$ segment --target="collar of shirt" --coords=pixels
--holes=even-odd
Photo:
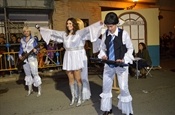
[[[113,38],[114,40],[115,36],[118,36],[118,30],[119,32],[118,28],[119,27],[117,27],[114,33],[111,33],[109,30],[107,36],[111,35],[112,36],[113,36],[112,40]]]
[[[23,42],[24,40],[27,44],[26,39],[25,35],[22,39],[23,39]],[[30,35],[30,39],[28,41],[33,37]]]
[[[114,33],[111,33],[109,30],[107,36],[111,35],[112,36],[118,36],[118,32],[119,30],[118,29],[120,28],[117,27]]]

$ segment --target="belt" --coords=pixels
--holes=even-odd
[[[69,48],[65,48],[67,52],[68,51],[80,50],[84,49],[84,46],[79,46],[81,47]]]

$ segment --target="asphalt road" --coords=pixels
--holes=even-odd
[[[23,78],[17,81],[12,81],[0,83],[0,89],[7,89],[5,90],[1,90],[0,95],[0,115],[99,115],[103,113],[100,110],[100,99],[99,95],[102,90],[102,79],[97,75],[89,75],[89,78],[92,96],[90,100],[85,102],[79,107],[73,106],[69,106],[71,96],[70,93],[67,76],[63,72],[59,72],[53,75],[47,76],[48,72],[42,75],[42,94],[40,97],[36,97],[37,93],[38,92],[34,92],[30,97],[26,97],[27,92],[26,88],[23,83]],[[129,79],[129,87],[131,94],[133,98],[133,103],[134,115],[175,115],[175,72],[170,71],[170,70],[166,68],[164,69],[156,70],[152,71],[153,77],[147,77],[147,79],[138,79],[131,77]],[[117,101],[118,103],[117,97],[118,93],[113,89],[113,115],[122,115],[121,111],[117,109]]]

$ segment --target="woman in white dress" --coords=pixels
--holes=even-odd
[[[82,101],[82,85],[81,74],[81,70],[84,66],[84,62],[83,64],[85,53],[84,46],[84,41],[89,40],[92,42],[96,40],[100,34],[101,33],[101,29],[103,26],[103,25],[100,21],[93,24],[83,29],[79,30],[78,24],[75,18],[69,18],[66,22],[66,31],[58,31],[49,29],[41,28],[40,27],[40,32],[44,41],[48,44],[50,40],[56,41],[60,43],[63,43],[63,47],[66,49],[63,60],[63,70],[66,70],[66,74],[68,75],[70,88],[72,96],[72,100],[70,104],[71,105],[73,105],[75,101],[75,95],[74,80],[76,80],[78,87],[78,101],[76,106],[77,106],[81,105]]]

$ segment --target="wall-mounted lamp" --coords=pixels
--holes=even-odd
[[[126,10],[132,10],[137,4],[138,0],[133,0],[134,4],[126,8]]]

